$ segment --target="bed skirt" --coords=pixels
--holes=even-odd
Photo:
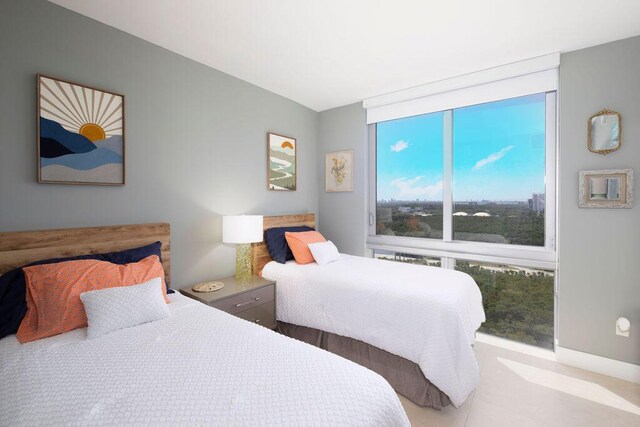
[[[439,410],[451,403],[449,397],[441,391],[426,378],[418,365],[406,359],[361,341],[316,329],[291,324],[278,321],[276,330],[280,333],[326,350],[357,363],[377,373],[386,379],[396,392],[402,395],[417,405],[424,407],[431,407]]]

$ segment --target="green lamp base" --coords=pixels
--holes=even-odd
[[[244,244],[236,244],[236,279],[247,279],[251,278],[252,274],[251,259],[251,244],[248,243]]]

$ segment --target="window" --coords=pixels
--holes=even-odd
[[[545,247],[544,220],[545,204],[545,93],[522,97],[461,108],[453,110],[453,240],[459,240]]]
[[[486,319],[479,331],[501,337],[549,349],[554,349],[554,271],[513,266],[463,261],[456,260],[455,269],[466,273],[472,276],[480,288],[482,294]]]
[[[438,238],[442,239],[443,211],[443,195],[442,188],[443,176],[442,163],[443,149],[442,140],[443,134],[442,113],[436,113],[381,123],[378,127],[376,153],[378,175],[377,186],[376,233],[380,235]]]
[[[487,320],[481,327],[482,332],[546,348],[554,347],[554,318],[556,297],[555,206],[556,99],[558,59],[556,55],[490,72],[496,79],[486,80],[487,73],[466,76],[366,100],[365,105],[369,127],[369,231],[366,244],[376,258],[457,269],[473,276],[481,291]]]
[[[370,223],[368,246],[372,249],[405,249],[410,248],[502,257],[511,259],[546,263],[543,267],[555,268],[555,124],[556,94],[552,91],[485,103],[411,117],[385,121],[370,125],[371,158]]]

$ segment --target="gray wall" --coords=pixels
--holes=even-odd
[[[243,213],[275,214],[317,211],[317,113],[296,103],[45,1],[0,0],[0,227],[2,231],[162,221],[170,222],[172,227],[172,275],[174,287],[234,273],[234,246],[221,244],[221,215]],[[36,76],[38,72],[126,94],[126,148],[127,184],[121,187],[47,185],[36,183]],[[266,190],[266,131],[297,137],[298,146],[298,192],[271,192]]]
[[[578,188],[578,174],[579,170],[618,168],[633,168],[636,174],[640,174],[640,36],[561,55],[560,72],[560,113],[559,261],[559,338],[560,346],[640,365],[640,218],[637,187],[634,193],[635,202],[632,209],[581,209],[577,208]],[[617,111],[622,114],[622,149],[605,156],[587,151],[587,118],[605,108]],[[618,316],[627,316],[632,322],[630,338],[615,336],[615,322]],[[636,175],[636,188],[640,176]]]
[[[365,255],[366,222],[365,207],[365,194],[367,171],[367,130],[365,124],[365,112],[360,103],[359,103],[320,112],[318,144],[319,148],[317,165],[318,169],[319,197],[319,229],[328,240],[332,240],[341,252],[361,256]],[[325,193],[325,154],[332,151],[349,150],[354,150],[354,192]]]

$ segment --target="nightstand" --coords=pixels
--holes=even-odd
[[[189,286],[179,290],[182,294],[208,305],[249,321],[256,323],[271,329],[276,329],[275,282],[255,276],[244,280],[238,280],[234,277],[219,279],[225,285],[221,290],[207,293],[194,292]]]

